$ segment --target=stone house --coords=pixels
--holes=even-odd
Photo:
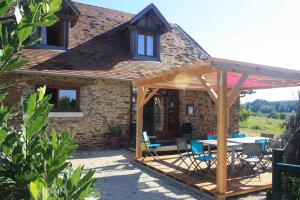
[[[7,99],[8,104],[20,103],[21,97],[40,86],[47,85],[47,93],[52,95],[51,103],[55,105],[49,116],[49,126],[59,131],[67,129],[71,131],[76,141],[81,148],[96,148],[103,147],[109,125],[120,125],[126,134],[134,138],[135,130],[135,88],[131,85],[132,80],[150,72],[158,72],[190,62],[209,59],[210,55],[177,24],[170,24],[152,3],[136,15],[124,12],[73,2],[69,0],[64,0],[62,9],[57,15],[61,20],[51,27],[39,27],[36,33],[42,35],[42,41],[38,44],[23,51],[22,55],[30,61],[25,67],[6,75],[5,80],[13,79],[17,81],[17,85],[9,90],[10,94]],[[208,133],[216,131],[216,106],[206,92],[198,92],[186,90],[174,90],[162,89],[144,106],[144,129],[148,131],[150,135],[156,135],[160,141],[171,141],[182,134],[180,130],[183,123],[191,123],[194,132],[204,138]],[[239,124],[239,99],[231,110],[230,132],[238,132]]]

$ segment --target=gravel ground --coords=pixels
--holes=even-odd
[[[118,150],[114,151],[110,150],[103,150],[99,151],[80,151],[76,153],[71,161],[74,166],[84,165],[86,169],[96,169],[95,178],[97,179],[96,186],[101,188],[102,193],[101,200],[140,200],[144,199],[151,200],[167,200],[171,199],[190,200],[199,200],[214,199],[209,196],[188,187],[170,178],[153,171],[135,162],[133,152],[125,150]],[[258,200],[265,199],[265,193],[264,192],[253,195],[237,198],[233,198],[236,200]]]

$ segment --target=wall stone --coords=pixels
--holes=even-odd
[[[84,113],[84,117],[76,118],[49,118],[49,131],[53,128],[60,132],[64,130],[69,130],[74,136],[75,142],[83,149],[87,149],[102,148],[106,143],[106,135],[109,124],[117,124],[122,126],[124,131],[128,133],[130,118],[130,94],[131,87],[130,83],[117,81],[103,81],[99,80],[95,81],[81,79],[65,78],[52,78],[43,76],[7,75],[5,80],[12,79],[17,80],[16,86],[8,90],[9,94],[6,101],[10,105],[20,105],[21,97],[35,90],[36,85],[43,85],[47,83],[49,85],[60,85],[69,86],[75,84],[80,87],[80,111]]]
[[[49,131],[53,128],[60,132],[64,130],[69,130],[74,136],[75,142],[83,149],[89,149],[102,148],[106,143],[106,135],[109,124],[117,124],[123,127],[124,132],[129,133],[130,117],[130,104],[131,86],[129,82],[92,80],[87,79],[55,77],[19,75],[5,75],[5,81],[12,80],[17,80],[16,86],[8,90],[9,94],[6,100],[7,105],[20,105],[21,97],[35,90],[37,85],[60,85],[69,86],[74,85],[80,87],[80,111],[84,113],[84,117],[76,118],[49,118]],[[206,138],[207,134],[211,132],[216,132],[216,106],[209,96],[206,92],[190,91],[181,91],[179,93],[179,119],[180,125],[185,122],[192,122],[193,129],[199,132],[200,138]],[[239,98],[231,109],[230,126],[230,133],[238,132],[239,128],[239,107],[240,103]],[[194,114],[189,116],[186,112],[186,108],[187,104],[194,104]],[[15,121],[16,125],[21,119],[19,115],[19,119]]]
[[[197,132],[197,138],[205,139],[210,132],[216,132],[217,114],[216,105],[210,97],[207,92],[203,92],[186,90],[187,91],[179,91],[179,118],[180,124],[188,122],[192,123],[193,131]],[[239,106],[240,104],[238,99],[231,109],[230,116],[230,124],[229,133],[231,134],[239,131]],[[191,103],[194,107],[194,115],[187,115],[187,105]]]

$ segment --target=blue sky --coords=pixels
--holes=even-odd
[[[159,9],[169,22],[178,24],[187,32],[205,49],[213,56],[217,57],[237,60],[300,70],[300,28],[299,24],[300,14],[300,1],[296,0],[225,0],[158,0],[76,0],[80,2],[133,13],[137,13],[149,4],[154,3]],[[259,91],[254,95],[243,98],[241,102],[252,101],[258,98],[270,100],[282,100],[297,99],[296,93],[300,88],[289,88],[287,89],[265,90]]]

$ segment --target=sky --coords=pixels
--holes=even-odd
[[[204,48],[211,56],[242,61],[300,70],[300,0],[294,0],[209,0],[126,0],[76,0],[79,2],[133,13],[137,13],[151,3],[154,3],[169,22],[178,24]],[[260,99],[265,99],[270,101],[283,100],[297,100],[297,95],[299,88],[293,88],[266,90],[260,90],[255,94],[247,96],[241,99],[242,103]]]

